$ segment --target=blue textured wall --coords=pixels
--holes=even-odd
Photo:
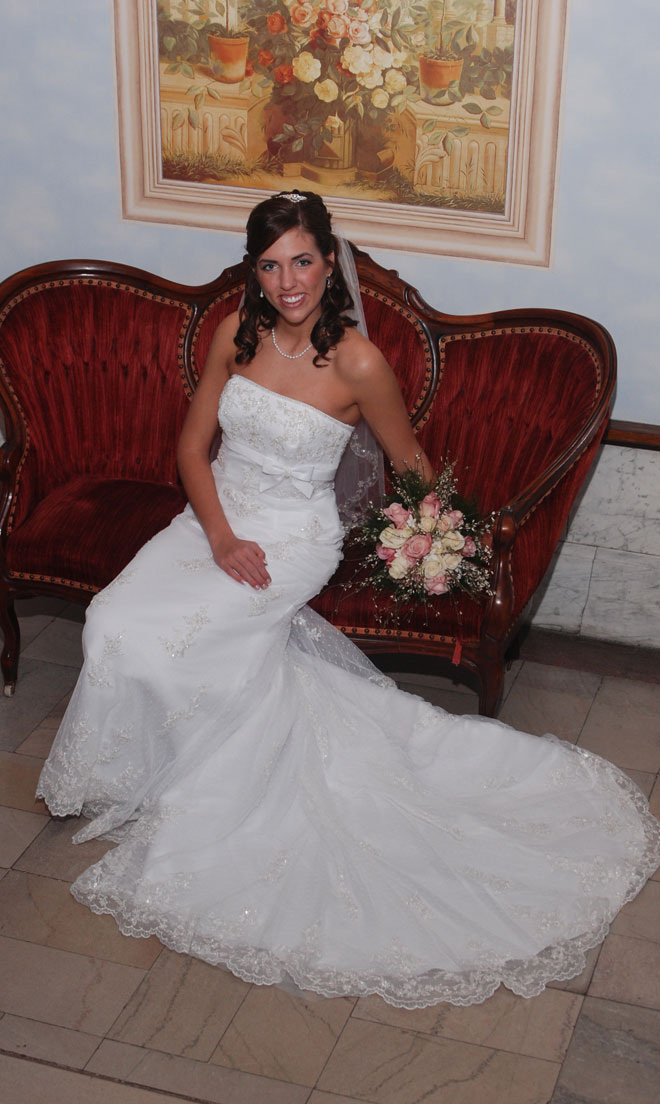
[[[660,310],[660,204],[658,200],[660,153],[657,100],[658,44],[660,40],[660,2],[649,0],[574,0],[571,11],[553,267],[548,270],[373,250],[375,258],[418,286],[428,302],[449,312],[466,313],[522,305],[554,306],[593,315],[610,328],[619,348],[620,380],[615,417],[660,424],[660,389],[658,385],[657,320]],[[205,282],[242,254],[240,235],[126,221],[121,219],[116,129],[111,0],[0,0],[0,213],[0,277],[39,261],[78,255],[128,262],[189,283]]]

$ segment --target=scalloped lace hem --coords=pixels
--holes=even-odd
[[[529,959],[504,961],[494,958],[459,974],[435,969],[418,976],[395,976],[396,963],[392,973],[344,971],[319,967],[310,962],[310,953],[292,951],[287,958],[259,948],[233,945],[229,940],[189,933],[184,924],[169,923],[165,917],[148,914],[145,910],[104,892],[86,890],[75,882],[71,889],[74,897],[97,914],[111,914],[124,935],[139,938],[155,936],[167,947],[179,953],[187,954],[228,970],[246,982],[261,985],[278,985],[312,992],[325,997],[379,995],[387,1004],[408,1009],[422,1008],[444,1002],[460,1006],[483,1003],[503,984],[519,997],[530,998],[539,995],[549,982],[572,979],[585,969],[587,953],[602,942],[620,906],[614,904],[596,928],[548,947]],[[626,901],[635,896],[649,876],[640,872],[626,897]]]

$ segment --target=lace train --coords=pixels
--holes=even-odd
[[[305,605],[333,572],[341,552],[342,535],[330,479],[352,429],[314,409],[235,376],[221,395],[223,443],[214,471],[220,497],[236,534],[262,544],[273,584],[258,594],[231,580],[214,565],[204,533],[189,508],[146,546],[116,581],[91,603],[84,638],[86,661],[38,789],[56,815],[83,812],[91,821],[77,836],[78,841],[104,835],[118,844],[74,883],[73,895],[96,912],[112,914],[127,936],[156,936],[169,947],[223,965],[251,983],[289,985],[327,995],[376,993],[392,1004],[412,1009],[441,1001],[464,1005],[484,1000],[502,983],[523,996],[535,996],[547,982],[579,974],[588,950],[602,940],[616,911],[635,895],[660,860],[660,828],[634,784],[614,766],[583,750],[550,738],[537,738],[480,717],[455,717],[397,689],[362,653]]]

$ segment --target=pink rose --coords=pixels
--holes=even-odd
[[[424,586],[428,594],[443,594],[448,592],[449,588],[447,583],[446,576],[440,574],[424,580]]]
[[[404,527],[410,521],[410,512],[400,502],[393,502],[390,506],[383,509],[382,513],[399,529]]]
[[[446,516],[450,519],[452,528],[456,529],[461,525],[464,519],[464,515],[462,511],[455,509],[448,511]]]
[[[329,12],[340,15],[346,13],[348,9],[348,0],[326,0],[326,7]]]
[[[378,542],[376,545],[376,551],[379,558],[389,563],[393,560],[396,554],[396,549],[392,548],[387,548]]]
[[[435,492],[431,492],[422,499],[419,507],[420,511],[420,517],[428,517],[435,518],[439,515],[441,507],[441,501]]]
[[[336,43],[342,38],[348,36],[349,23],[347,18],[343,15],[334,14],[328,11],[321,11],[318,16],[317,21],[317,25],[323,33],[326,39],[332,43]]]
[[[296,4],[291,8],[290,13],[291,19],[294,24],[301,27],[309,26],[314,20],[315,13],[313,8],[310,3],[305,2],[301,2]]]
[[[429,533],[421,533],[409,538],[402,547],[401,551],[411,560],[417,561],[427,555],[431,548],[432,544],[432,539]]]
[[[371,32],[368,23],[359,21],[358,19],[352,19],[348,27],[348,34],[353,45],[368,45],[371,41]]]
[[[472,537],[468,536],[465,540],[465,543],[463,547],[462,552],[463,557],[471,557],[475,555],[476,551],[476,543]]]

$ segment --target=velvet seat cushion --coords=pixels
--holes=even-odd
[[[10,575],[24,577],[36,576],[41,580],[81,585],[95,590],[110,583],[145,542],[166,526],[186,506],[185,494],[179,486],[127,479],[111,479],[95,476],[80,476],[55,488],[40,502],[23,523],[10,533],[7,542],[7,564]]]
[[[337,627],[364,633],[373,636],[391,635],[396,649],[397,640],[445,638],[459,639],[464,643],[479,641],[487,599],[474,600],[464,595],[449,595],[433,596],[428,604],[401,607],[398,627],[388,616],[393,610],[393,606],[383,594],[376,595],[377,607],[374,606],[374,591],[370,588],[356,589],[354,582],[356,575],[356,550],[349,548],[337,571],[321,594],[310,602],[311,606]]]

